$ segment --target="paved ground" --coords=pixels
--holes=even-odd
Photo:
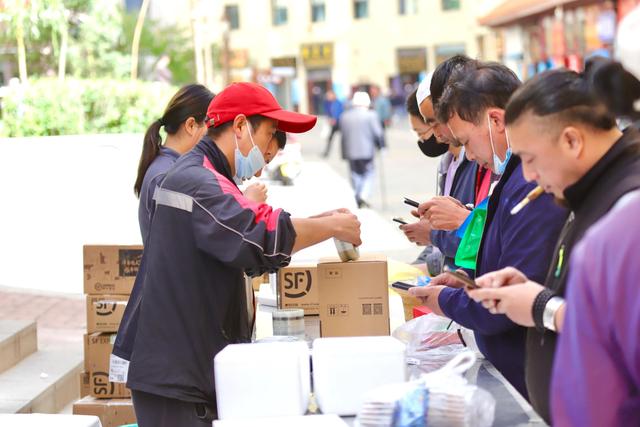
[[[25,320],[37,322],[38,348],[43,348],[62,345],[72,345],[80,348],[82,344],[82,337],[86,330],[85,300],[83,296],[64,293],[54,293],[31,290],[23,290],[12,288],[0,287],[0,320]]]

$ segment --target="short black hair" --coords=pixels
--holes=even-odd
[[[417,88],[409,94],[406,100],[406,110],[410,115],[418,117],[420,120],[424,121],[418,106],[417,101]]]
[[[284,149],[287,141],[287,136],[286,132],[285,132],[278,130],[275,133],[275,137],[277,141],[279,149]]]
[[[431,98],[434,106],[438,103],[443,93],[450,78],[454,72],[456,70],[477,62],[465,55],[457,54],[445,60],[437,66],[433,73],[430,85]]]
[[[507,106],[505,116],[505,123],[509,125],[514,123],[526,113],[530,112],[539,117],[555,116],[552,119],[565,123],[579,123],[589,125],[597,129],[609,130],[616,126],[615,116],[610,112],[606,105],[593,90],[588,79],[573,71],[566,69],[555,69],[536,75],[520,88],[513,96]]]
[[[503,64],[492,62],[483,63],[477,62],[455,70],[449,81],[439,102],[436,109],[437,120],[445,124],[456,112],[462,120],[476,124],[480,123],[482,113],[491,107],[505,109],[508,101],[511,96],[522,84],[514,72]]]

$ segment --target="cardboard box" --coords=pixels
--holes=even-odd
[[[319,286],[317,276],[317,264],[293,264],[279,270],[277,283],[278,291],[278,308],[303,308],[305,315],[315,315],[319,314]]]
[[[83,248],[84,278],[84,293],[89,294],[99,295],[112,294],[130,294],[141,262],[143,249],[142,245],[120,246],[86,245]]]
[[[265,283],[269,283],[269,273],[266,273],[260,276],[251,278],[252,286],[253,290],[257,292],[259,291],[260,287],[260,285]]]
[[[89,395],[90,393],[90,376],[88,372],[81,372],[79,375],[80,393],[80,397],[82,398]]]
[[[93,333],[85,336],[85,372],[89,372],[89,394],[94,397],[102,398],[131,397],[130,390],[122,383],[109,382],[109,361],[116,335],[110,334]]]
[[[129,296],[125,295],[87,295],[86,301],[87,319],[87,333],[100,332],[117,332],[124,313]]]
[[[387,266],[386,257],[379,255],[363,255],[358,261],[342,262],[337,258],[321,261],[318,265],[318,283],[321,290],[319,297],[321,337],[390,335]]]
[[[99,417],[103,427],[117,427],[123,425],[136,423],[136,417],[131,399],[98,399],[91,397],[86,397],[73,403],[73,415],[93,415]]]

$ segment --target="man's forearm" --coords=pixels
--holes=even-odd
[[[330,238],[334,236],[334,228],[332,224],[330,216],[314,218],[291,218],[296,233],[296,237],[292,252],[293,253],[314,245]]]

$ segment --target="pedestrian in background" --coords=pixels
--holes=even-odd
[[[325,150],[322,157],[327,158],[329,155],[333,138],[335,133],[339,131],[339,119],[342,114],[343,110],[343,105],[341,101],[337,97],[335,93],[331,90],[329,90],[326,95],[325,107],[325,111],[329,119],[329,122],[331,126],[331,130],[327,141]]]
[[[380,148],[386,147],[385,129],[391,124],[392,110],[391,104],[388,98],[381,93],[379,86],[373,85],[370,89],[371,102],[380,122],[383,132],[383,136],[380,142]]]
[[[342,158],[349,162],[352,185],[354,189],[356,202],[359,208],[369,208],[369,200],[372,191],[374,178],[374,164],[373,160],[376,147],[380,147],[383,136],[383,130],[376,113],[370,109],[371,103],[369,95],[365,92],[356,92],[353,96],[351,108],[345,111],[341,117],[339,129],[341,133],[342,151]]]

